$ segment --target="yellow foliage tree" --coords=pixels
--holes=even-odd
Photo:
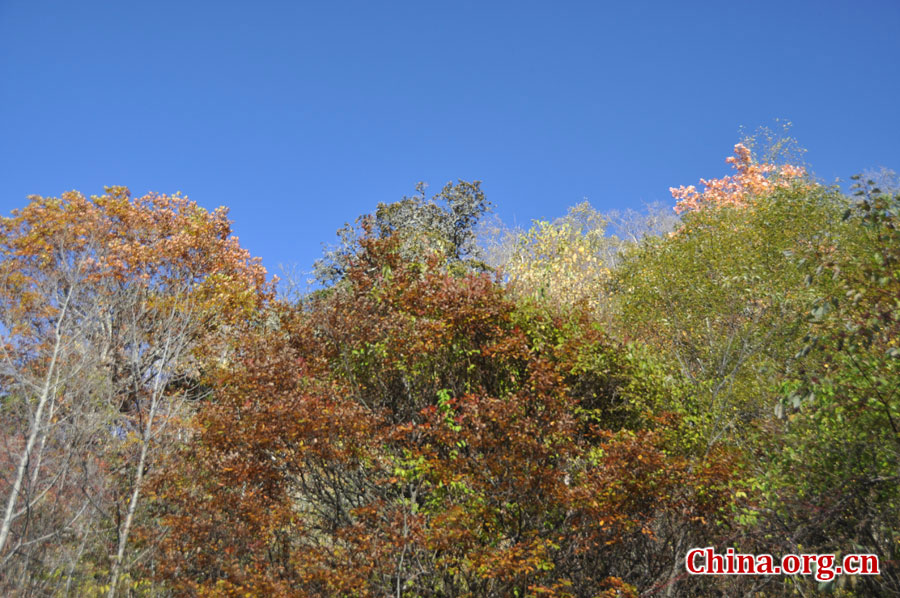
[[[585,300],[592,309],[598,309],[602,302],[604,282],[608,279],[611,256],[611,239],[604,235],[608,221],[587,202],[583,202],[570,209],[566,216],[553,222],[541,220],[535,221],[530,229],[517,235],[511,254],[502,269],[511,290],[520,296],[548,300],[557,306],[571,305]]]

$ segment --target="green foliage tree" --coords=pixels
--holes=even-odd
[[[803,282],[816,266],[800,259],[799,252],[818,244],[820,238],[840,226],[840,217],[847,204],[838,193],[821,187],[800,185],[755,199],[750,207],[702,210],[686,215],[682,229],[665,238],[651,238],[626,254],[613,279],[612,287],[620,334],[654,345],[678,366],[690,389],[683,404],[660,406],[684,413],[690,426],[690,439],[704,449],[719,442],[742,443],[753,428],[750,424],[770,418],[783,374],[790,371],[805,332],[802,313],[813,292]]]
[[[857,191],[861,201],[845,212],[848,231],[839,238],[826,239],[806,251],[805,258],[819,265],[808,285],[817,291],[808,311],[808,333],[800,353],[809,355],[786,386],[786,395],[777,407],[781,426],[772,443],[778,446],[767,461],[766,491],[779,499],[766,523],[772,536],[785,539],[786,550],[800,545],[807,551],[872,553],[879,555],[885,565],[879,578],[840,578],[833,583],[839,587],[854,585],[861,596],[892,596],[900,593],[900,572],[894,564],[900,556],[900,426],[900,223],[900,196],[887,194],[864,183]]]

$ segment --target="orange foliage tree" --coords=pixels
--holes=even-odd
[[[270,293],[264,269],[232,238],[225,208],[210,213],[184,197],[152,194],[134,199],[126,188],[114,187],[101,196],[88,198],[74,191],[57,198],[32,197],[29,205],[0,220],[0,327],[3,440],[10,473],[0,484],[3,511],[0,532],[0,577],[5,592],[52,594],[64,587],[83,595],[99,592],[95,579],[111,597],[126,570],[130,532],[142,509],[144,478],[159,449],[177,437],[185,398],[196,397],[199,374],[208,359],[226,356],[226,327],[253,314]]]
[[[794,179],[804,176],[805,170],[801,167],[790,165],[777,166],[770,163],[756,163],[753,159],[751,150],[742,143],[734,145],[734,155],[725,159],[737,173],[718,179],[699,179],[704,188],[701,192],[694,185],[669,188],[672,195],[677,201],[675,212],[680,213],[707,208],[724,206],[745,207],[752,197],[767,195],[776,189],[789,187]]]

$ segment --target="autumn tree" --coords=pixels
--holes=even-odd
[[[734,155],[726,159],[736,173],[719,179],[699,179],[703,189],[699,191],[694,185],[669,188],[676,201],[675,211],[679,213],[713,207],[731,206],[740,208],[748,206],[754,198],[770,195],[774,190],[789,188],[794,179],[802,178],[805,174],[804,168],[795,165],[785,164],[780,166],[770,163],[760,163],[755,160],[750,149],[742,143],[734,145]]]
[[[0,246],[2,250],[0,298],[3,337],[3,443],[12,474],[1,481],[4,512],[0,534],[3,588],[8,592],[117,593],[119,582],[128,569],[128,549],[134,524],[143,503],[145,477],[158,450],[181,434],[173,425],[184,413],[184,400],[195,398],[205,363],[228,356],[227,326],[251,315],[269,293],[263,269],[233,239],[224,208],[211,213],[182,197],[151,194],[134,200],[125,188],[109,188],[104,196],[87,198],[74,191],[57,198],[32,197],[29,205],[0,222]]]
[[[484,247],[485,261],[496,271],[501,273],[509,291],[518,298],[528,298],[551,309],[565,308],[583,302],[599,316],[607,315],[608,297],[607,286],[611,273],[627,250],[649,236],[659,236],[674,231],[681,219],[668,207],[658,203],[646,205],[643,210],[626,209],[601,213],[588,202],[584,201],[569,209],[566,215],[554,220],[535,220],[527,230],[505,225],[498,217],[483,223],[478,232],[480,244]]]
[[[509,254],[499,266],[507,281],[511,291],[520,295],[565,306],[585,300],[593,309],[599,306],[603,293],[603,284],[609,272],[610,260],[610,242],[604,234],[608,221],[586,201],[569,210],[566,216],[555,221],[536,221],[529,230],[513,235],[506,242],[512,244]]]
[[[456,272],[443,251],[409,251],[408,238],[378,233],[368,220],[338,284],[294,307],[282,306],[269,324],[241,330],[240,356],[218,370],[216,401],[205,404],[197,419],[197,437],[157,478],[158,508],[167,531],[160,571],[180,595],[287,596],[539,596],[626,595],[671,580],[672,555],[647,562],[641,548],[669,543],[671,530],[679,529],[677,545],[713,531],[714,514],[727,502],[730,456],[718,451],[696,461],[666,449],[673,422],[643,414],[646,395],[669,393],[667,376],[650,365],[650,355],[621,347],[605,335],[587,310],[555,315],[518,305],[499,282],[483,272]]]

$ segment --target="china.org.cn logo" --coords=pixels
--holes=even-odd
[[[685,558],[685,566],[688,573],[696,575],[814,575],[817,581],[828,582],[838,575],[880,575],[880,567],[877,555],[871,554],[848,554],[839,558],[833,554],[786,554],[779,561],[769,554],[753,554],[739,553],[729,547],[724,554],[716,553],[713,547],[690,549]]]

